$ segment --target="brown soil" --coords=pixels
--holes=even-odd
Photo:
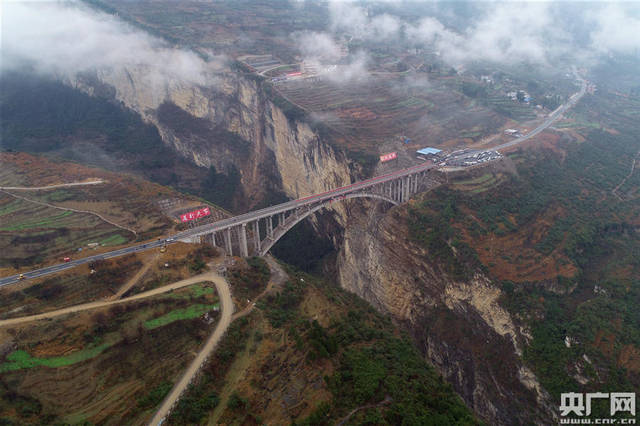
[[[625,345],[620,351],[618,359],[618,365],[628,370],[636,373],[640,373],[640,349],[632,345]]]
[[[475,249],[482,263],[488,267],[492,275],[498,279],[519,282],[554,280],[557,276],[572,277],[576,274],[577,269],[562,252],[561,249],[557,249],[546,256],[538,252],[534,247],[545,235],[556,220],[564,214],[562,207],[556,207],[549,209],[531,225],[526,227],[519,227],[517,231],[500,236],[490,234],[477,238],[471,237],[466,229],[461,229],[467,243]],[[513,219],[513,223],[517,225]]]
[[[595,339],[594,346],[597,348],[609,359],[613,358],[615,351],[615,335],[610,333],[605,332],[603,329],[597,332]]]

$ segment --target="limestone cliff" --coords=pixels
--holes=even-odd
[[[410,242],[403,216],[407,214],[404,207],[394,208],[388,213],[376,209],[377,204],[336,204],[332,214],[322,216],[323,229],[344,230],[344,235],[333,235],[339,249],[336,271],[342,286],[364,298],[380,311],[390,313],[411,332],[421,349],[477,413],[492,424],[524,423],[531,420],[541,423],[548,422],[552,415],[534,375],[521,364],[518,356],[523,334],[497,302],[501,292],[487,278],[479,274],[468,282],[457,282],[446,275],[424,249]],[[222,172],[231,164],[240,171],[244,193],[240,198],[247,201],[238,209],[248,209],[260,203],[268,192],[278,190],[292,198],[320,192],[345,184],[360,177],[352,175],[352,165],[344,153],[335,149],[304,121],[290,117],[267,96],[262,82],[229,72],[219,72],[202,83],[166,82],[159,84],[150,80],[145,70],[124,69],[119,71],[103,70],[91,76],[77,76],[70,80],[73,85],[92,94],[116,99],[158,127],[165,143],[195,164],[207,167],[212,165]],[[328,226],[331,220],[341,226]]]
[[[156,125],[165,143],[198,166],[215,166],[218,171],[224,171],[232,164],[240,171],[244,193],[238,209],[247,209],[261,202],[267,192],[277,190],[292,198],[324,191],[350,182],[352,178],[347,157],[318,136],[306,122],[290,118],[264,94],[264,82],[225,70],[213,72],[201,83],[170,81],[154,82],[147,69],[127,68],[101,70],[92,75],[79,75],[69,79],[70,84],[91,94],[112,97],[140,114],[144,120]]]
[[[421,349],[478,415],[491,424],[525,424],[530,422],[549,424],[554,415],[548,396],[541,388],[532,372],[522,364],[519,355],[526,335],[514,324],[508,312],[499,305],[500,290],[483,274],[477,273],[469,281],[456,281],[448,275],[428,251],[410,239],[407,226],[407,205],[394,208],[388,212],[371,210],[350,216],[344,235],[344,243],[338,254],[337,269],[341,285],[372,303],[378,310],[389,313],[410,331]]]

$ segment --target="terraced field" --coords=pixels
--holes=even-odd
[[[0,328],[0,340],[8,350],[0,359],[0,418],[8,420],[10,424],[144,424],[192,358],[200,343],[215,325],[217,294],[200,288],[199,293],[187,288],[174,292],[182,297],[158,296],[105,309],[79,313],[50,320],[24,324],[12,329]],[[211,307],[207,317],[203,319],[204,308],[188,310],[191,306]],[[145,323],[154,322],[155,327],[146,327]]]
[[[372,77],[363,82],[341,85],[325,80],[295,80],[278,85],[277,89],[283,96],[306,110],[341,135],[347,148],[372,153],[379,152],[383,143],[406,136],[413,140],[409,148],[428,145],[437,146],[457,145],[461,146],[494,132],[506,120],[489,109],[475,105],[462,95],[451,90],[438,82],[427,82],[425,78],[386,76],[382,77]]]
[[[96,242],[108,245],[114,245],[130,241],[133,235],[103,221],[94,215],[63,210],[45,206],[14,198],[5,194],[0,194],[0,251],[3,255],[0,260],[0,267],[18,267],[22,265],[37,264],[48,258],[57,258],[70,255],[76,252],[78,247],[86,247],[88,243]]]

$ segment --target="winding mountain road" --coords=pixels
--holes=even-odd
[[[219,343],[231,323],[234,308],[228,283],[223,278],[216,274],[210,273],[202,275],[207,276],[216,286],[221,303],[221,316],[215,329],[188,368],[183,374],[162,403],[149,424],[155,426],[161,424],[192,381],[196,376],[201,367],[207,360]]]
[[[223,314],[225,309],[225,301],[228,310],[230,302],[232,305],[228,285],[224,278],[212,272],[208,272],[161,287],[126,298],[115,300],[106,300],[86,303],[44,313],[15,318],[0,320],[0,327],[13,325],[40,320],[52,319],[67,314],[80,312],[143,299],[168,292],[205,281],[212,282],[216,285],[222,304],[222,308]],[[223,299],[223,294],[229,295],[228,299]],[[231,311],[228,315],[231,316]]]

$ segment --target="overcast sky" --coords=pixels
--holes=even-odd
[[[407,22],[391,14],[368,15],[364,7],[349,1],[330,0],[329,4],[330,22],[325,31],[297,35],[298,46],[305,57],[331,63],[340,55],[335,36],[345,31],[365,39],[387,41],[399,37],[401,30],[415,43],[436,47],[444,60],[454,65],[481,59],[499,62],[518,60],[547,64],[557,57],[570,55],[583,59],[611,53],[637,53],[640,48],[640,20],[630,12],[634,6],[638,10],[638,3],[597,3],[587,8],[575,7],[570,17],[553,2],[480,2],[471,4],[479,11],[455,31],[433,15]],[[177,78],[191,82],[202,82],[208,65],[192,52],[167,47],[164,43],[110,15],[93,10],[77,2],[68,1],[44,2],[4,2],[2,12],[2,69],[14,68],[22,61],[27,61],[41,71],[59,74],[67,74],[90,69],[127,66],[146,67],[156,79]],[[362,52],[354,57],[344,75],[358,76],[365,71],[369,58]],[[571,22],[572,27],[586,29],[587,35],[582,34],[580,48],[576,43],[576,36],[567,28],[567,22]],[[400,7],[403,3],[397,0],[393,6]],[[432,3],[435,9],[442,4]]]

